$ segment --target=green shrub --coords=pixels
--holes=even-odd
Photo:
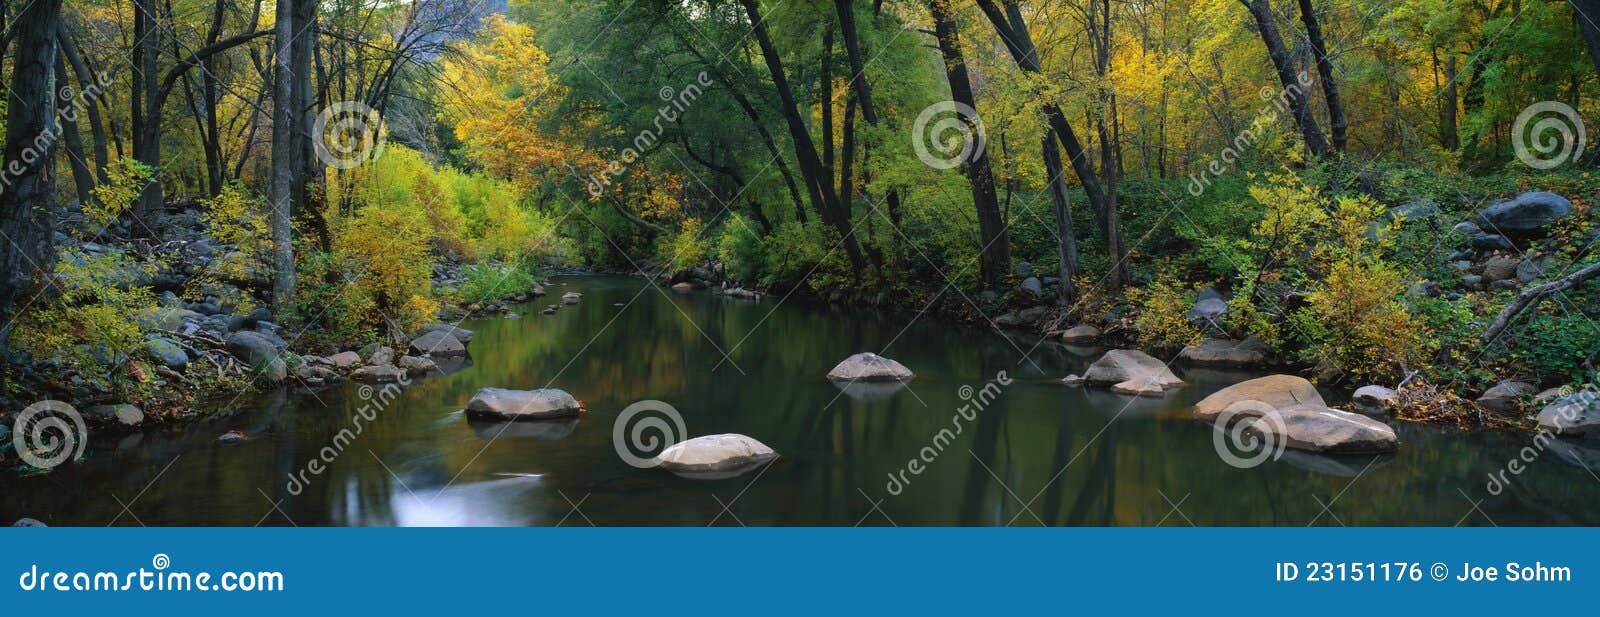
[[[760,280],[766,272],[766,253],[765,242],[759,237],[759,231],[743,215],[735,213],[729,216],[723,228],[717,247],[717,256],[723,263],[727,273],[738,281],[754,283]]]

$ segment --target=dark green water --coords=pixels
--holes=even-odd
[[[1400,424],[1401,452],[1391,457],[1333,459],[1291,452],[1252,468],[1231,467],[1215,451],[1212,429],[1183,418],[1185,406],[1250,374],[1176,369],[1191,385],[1163,399],[1140,399],[1058,386],[1057,378],[1085,367],[1095,353],[926,320],[804,305],[657,291],[637,278],[559,277],[550,297],[574,290],[587,294],[581,303],[545,317],[529,305],[520,320],[492,319],[463,323],[476,332],[470,364],[448,375],[428,377],[403,390],[335,454],[320,474],[302,473],[366,403],[356,383],[310,392],[252,394],[214,419],[131,435],[93,435],[85,459],[40,477],[0,479],[0,522],[28,515],[53,525],[590,525],[1189,525],[1500,525],[1600,523],[1600,478],[1578,463],[1600,461],[1600,446],[1560,444],[1537,453],[1497,496],[1487,490],[1488,475],[1504,469],[1532,437]],[[664,401],[678,409],[691,436],[737,431],[761,440],[782,454],[776,462],[736,478],[703,482],[627,465],[614,451],[612,429],[621,409],[642,398]],[[538,388],[565,388],[589,406],[581,420],[560,425],[469,424],[459,411],[478,387]],[[839,359],[868,349],[899,360],[918,374],[907,389],[845,394],[822,377]],[[1003,370],[1012,382],[969,422],[958,409]],[[215,438],[232,429],[251,436],[240,445],[220,445]],[[935,434],[960,425],[961,432],[948,442]],[[295,491],[290,474],[308,479]],[[890,475],[905,479],[892,494]]]

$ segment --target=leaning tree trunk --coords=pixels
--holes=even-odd
[[[1330,148],[1311,111],[1306,95],[1294,69],[1294,64],[1278,30],[1269,0],[1239,0],[1249,10],[1257,25],[1259,33],[1277,75],[1283,98],[1289,107],[1308,150],[1317,158],[1325,158]]]
[[[978,144],[971,159],[965,163],[979,224],[981,280],[984,288],[994,288],[1004,279],[1010,268],[1010,251],[1007,225],[1000,214],[993,177],[986,150]],[[944,62],[952,98],[957,103],[977,112],[975,96],[969,78],[956,24],[944,0],[930,0],[929,5],[935,24],[935,33]],[[968,123],[975,136],[977,127],[972,125],[978,120],[962,116],[959,120]]]
[[[92,190],[96,182],[84,153],[83,145],[78,125],[77,97],[58,97],[56,101],[59,126],[80,207],[88,206],[92,201]],[[54,62],[54,73],[55,81],[61,92],[66,93],[65,85],[69,80],[65,62],[61,54],[57,52]]]
[[[803,179],[806,183],[809,198],[820,217],[840,233],[855,275],[858,280],[865,265],[862,253],[850,223],[849,211],[841,207],[830,177],[825,176],[815,145],[799,113],[795,98],[787,80],[780,56],[772,42],[756,0],[741,0],[751,24],[751,34],[757,41],[782,104],[782,112],[789,130]]]
[[[53,39],[58,26],[61,0],[33,0],[16,15],[11,26],[17,49],[7,95],[6,131],[3,152],[9,184],[0,193],[0,231],[10,240],[0,245],[0,353],[8,348],[10,331],[21,308],[17,303],[34,288],[33,281],[53,264],[54,207],[52,203],[53,151],[51,139],[42,139],[43,150],[37,149],[36,140],[54,130],[54,83],[57,47]]]
[[[1347,123],[1337,85],[1337,79],[1325,46],[1320,25],[1310,0],[1298,0],[1299,10],[1302,22],[1307,32],[1309,44],[1316,63],[1329,115],[1332,146],[1334,150],[1342,152],[1345,148]]]
[[[1585,41],[1590,57],[1596,68],[1597,74],[1600,74],[1600,0],[1570,0],[1574,10],[1574,17]]]
[[[294,192],[294,172],[300,167],[294,134],[297,130],[293,83],[295,79],[292,49],[295,30],[294,3],[288,0],[279,0],[276,10],[276,45],[274,55],[274,102],[272,132],[272,176],[271,191],[272,203],[271,222],[274,251],[273,307],[281,315],[286,315],[295,292],[294,256],[292,242],[292,200]]]
[[[855,18],[852,0],[836,0],[836,8],[849,62],[851,74],[850,82],[854,87],[864,120],[873,127],[879,126],[879,119],[873,99],[870,83],[866,79],[861,47],[855,23]],[[892,224],[898,228],[901,216],[901,209],[898,191],[889,188],[886,195],[888,214]]]

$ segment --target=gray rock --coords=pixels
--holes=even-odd
[[[1179,359],[1190,364],[1206,366],[1219,366],[1242,367],[1264,364],[1267,359],[1268,346],[1257,337],[1250,337],[1242,341],[1236,341],[1224,339],[1207,339],[1199,345],[1186,347],[1179,353]]]
[[[1484,229],[1491,230],[1504,234],[1515,234],[1537,231],[1549,224],[1572,213],[1573,207],[1570,201],[1563,197],[1550,192],[1524,192],[1509,200],[1499,200],[1479,212],[1474,222]]]
[[[1133,381],[1151,383],[1159,386],[1165,390],[1185,385],[1163,362],[1138,350],[1110,350],[1088,367],[1083,376],[1086,386],[1107,387],[1123,382]]]
[[[1043,297],[1043,285],[1041,280],[1031,276],[1021,281],[1020,288],[1022,292],[1035,299]]]
[[[1479,226],[1472,222],[1468,221],[1464,221],[1458,223],[1452,227],[1452,232],[1468,238],[1481,234],[1483,231]]]
[[[1228,304],[1219,298],[1206,298],[1198,301],[1185,315],[1189,320],[1207,324],[1216,325],[1222,316],[1228,312]]]
[[[35,527],[39,528],[48,527],[46,524],[33,518],[23,517],[13,523],[12,527]]]
[[[190,360],[185,350],[174,341],[165,337],[151,335],[146,342],[146,349],[151,356],[163,365],[175,369],[182,369]]]
[[[582,298],[584,294],[577,292],[567,292],[562,295],[562,303],[565,304],[570,305],[578,303]]]
[[[435,322],[425,325],[418,330],[417,335],[419,336],[436,331],[442,331],[449,334],[465,345],[470,345],[474,335],[473,331],[463,328],[444,323]]]
[[[516,390],[497,388],[482,388],[477,391],[465,408],[468,417],[497,420],[535,420],[579,416],[580,408],[578,401],[567,392],[556,389]]]
[[[996,317],[992,320],[995,326],[1002,328],[1018,328],[1026,325],[1017,313],[1006,313]]]
[[[1541,428],[1562,436],[1587,438],[1589,439],[1600,438],[1600,392],[1590,391],[1583,391],[1560,398],[1543,408],[1538,416],[1538,423]]]
[[[1122,382],[1112,385],[1110,389],[1113,393],[1136,396],[1149,397],[1162,397],[1166,391],[1162,384],[1153,381],[1142,379],[1137,379]]]
[[[1038,323],[1049,311],[1049,307],[1043,306],[1037,306],[1024,309],[1018,312],[1017,316],[1020,322],[1027,325],[1033,325]]]
[[[1507,380],[1499,383],[1485,391],[1476,401],[1481,407],[1499,413],[1508,413],[1518,409],[1523,398],[1533,395],[1536,391],[1535,387],[1530,383]]]
[[[761,442],[745,435],[735,434],[720,434],[698,437],[674,444],[652,459],[657,467],[677,473],[698,474],[741,470],[773,460],[778,456],[774,450]]]
[[[1517,280],[1523,283],[1530,283],[1537,279],[1543,273],[1544,267],[1543,261],[1538,259],[1530,258],[1522,260],[1517,266],[1515,272]]]
[[[1491,258],[1485,263],[1482,276],[1487,281],[1491,283],[1497,281],[1515,277],[1520,262],[1516,258],[1498,255]]]
[[[1384,414],[1397,405],[1399,401],[1398,393],[1392,389],[1376,385],[1367,385],[1356,390],[1352,396],[1352,402],[1361,412],[1373,414]]]
[[[1325,406],[1324,400],[1313,385],[1305,379],[1298,376],[1279,374],[1266,376],[1241,382],[1218,391],[1204,398],[1195,405],[1192,413],[1197,420],[1214,421],[1233,404],[1245,401],[1255,401],[1271,409],[1277,409],[1305,403]]]
[[[1274,410],[1256,420],[1248,429],[1269,444],[1280,444],[1285,447],[1315,452],[1336,453],[1359,453],[1392,452],[1398,449],[1398,439],[1393,429],[1385,424],[1363,415],[1336,410],[1317,404],[1300,404]]]
[[[403,369],[409,374],[413,376],[425,375],[438,370],[437,364],[431,359],[424,357],[411,356],[407,355],[400,358],[398,366]]]
[[[1035,276],[1034,270],[1031,263],[1026,261],[1021,261],[1014,264],[1013,271],[1013,275],[1020,280]]]
[[[430,355],[444,357],[458,357],[466,354],[466,347],[447,331],[435,330],[424,334],[410,342],[410,347],[419,355]]]
[[[1494,281],[1488,286],[1491,290],[1509,290],[1518,288],[1520,286],[1520,282],[1514,279],[1505,279]]]
[[[393,363],[395,350],[387,346],[380,345],[366,354],[366,363],[371,366],[390,365]]]
[[[271,383],[282,382],[287,376],[287,365],[281,357],[282,351],[271,340],[259,333],[250,331],[240,331],[227,335],[226,345],[229,352],[247,363],[258,376]]]
[[[395,383],[407,375],[406,371],[389,364],[363,366],[351,372],[350,377],[354,380],[371,383]]]
[[[1089,324],[1081,324],[1068,329],[1061,336],[1062,341],[1068,343],[1085,343],[1097,341],[1101,335],[1101,330]]]
[[[185,319],[198,319],[204,316],[199,313],[188,309],[168,307],[157,309],[138,318],[141,327],[148,330],[158,329],[172,331],[183,331]]]
[[[1481,233],[1471,238],[1471,245],[1474,250],[1479,251],[1512,250],[1514,246],[1509,239],[1499,234]]]
[[[1483,277],[1469,274],[1460,277],[1459,281],[1462,286],[1471,289],[1477,289],[1482,287],[1483,283]]]
[[[1467,272],[1471,270],[1473,266],[1472,262],[1465,260],[1459,260],[1457,261],[1453,261],[1447,264],[1447,268],[1453,271],[1460,272]]]
[[[1082,386],[1085,381],[1083,377],[1079,375],[1073,374],[1062,378],[1061,383],[1064,385],[1071,387],[1075,387]]]
[[[908,368],[896,361],[870,352],[865,352],[852,355],[839,363],[827,373],[827,378],[832,381],[909,381],[915,376]]]
[[[360,364],[362,361],[361,355],[353,351],[344,351],[329,356],[325,359],[333,366],[342,369],[347,369]]]
[[[116,404],[112,405],[103,405],[91,406],[85,410],[89,415],[97,417],[115,426],[122,428],[135,428],[142,425],[145,417],[141,409],[135,405],[127,404]]]
[[[1462,249],[1448,255],[1445,259],[1447,261],[1453,261],[1470,260],[1475,255],[1475,251],[1469,248],[1465,249]]]

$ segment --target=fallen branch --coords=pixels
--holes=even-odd
[[[1600,275],[1600,262],[1596,262],[1556,280],[1526,289],[1510,302],[1498,315],[1485,331],[1480,340],[1486,345],[1492,343],[1512,324],[1519,314],[1536,305],[1547,297],[1564,291],[1590,279]]]

